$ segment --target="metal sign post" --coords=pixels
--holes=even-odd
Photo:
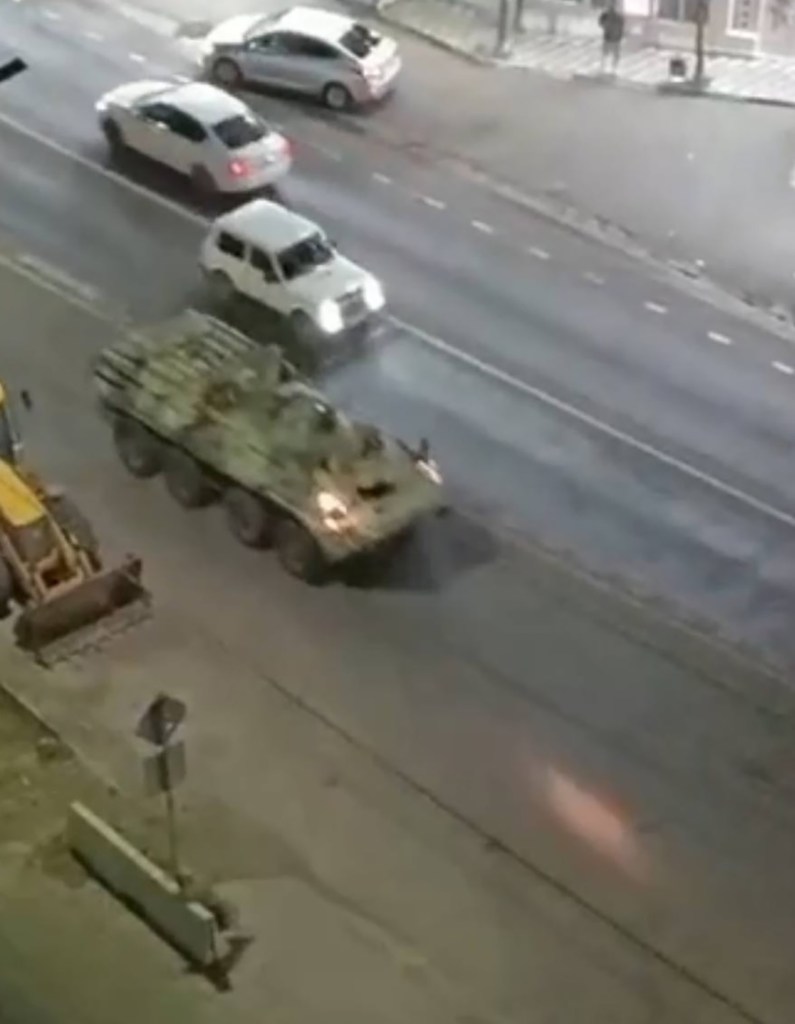
[[[186,771],[185,744],[181,741],[171,742],[173,735],[185,719],[187,710],[185,704],[162,693],[149,706],[141,717],[136,732],[139,737],[157,748],[156,753],[144,761],[145,790],[150,794],[163,793],[168,844],[168,858],[170,871],[177,883],[181,885],[181,876],[174,788],[185,779]]]

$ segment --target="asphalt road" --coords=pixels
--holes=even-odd
[[[160,675],[182,657],[180,672],[233,680],[254,669],[271,678],[593,910],[590,942],[630,947],[640,959],[629,980],[602,964],[596,984],[608,1021],[636,1021],[648,980],[660,1020],[725,1021],[744,1018],[780,1022],[791,1017],[792,835],[782,738],[752,707],[769,696],[753,689],[737,697],[624,649],[616,632],[569,634],[554,608],[572,599],[540,594],[536,563],[521,547],[536,535],[606,572],[620,571],[683,610],[708,617],[790,663],[792,485],[786,470],[793,380],[784,346],[646,279],[632,266],[500,207],[484,195],[303,115],[289,125],[299,143],[299,166],[287,194],[330,227],[343,248],[383,276],[404,327],[392,327],[374,357],[337,375],[328,385],[342,400],[411,438],[428,433],[460,500],[461,514],[428,530],[423,545],[387,588],[310,592],[229,544],[212,515],[184,518],[161,493],[124,479],[91,406],[87,377],[88,356],[108,337],[108,326],[4,272],[3,307],[17,333],[3,342],[3,373],[34,393],[38,411],[27,426],[33,452],[79,494],[117,550],[133,546],[146,557],[162,620],[156,643],[136,653],[136,671]],[[149,317],[180,307],[195,289],[194,259],[202,224],[95,169],[105,160],[92,123],[91,104],[101,89],[139,71],[145,38],[103,21],[101,46],[70,16],[48,20],[34,7],[6,11],[5,35],[38,69],[3,89],[3,111],[21,126],[0,125],[0,225],[18,244]],[[551,771],[607,795],[635,824],[630,850],[602,858],[561,823],[545,783]],[[599,956],[572,949],[571,977]],[[509,982],[518,994],[528,963],[519,955]],[[771,778],[761,804],[757,771]],[[202,651],[192,669],[184,664],[196,644]]]

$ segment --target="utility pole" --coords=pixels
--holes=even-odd
[[[709,0],[697,0],[694,16],[695,26],[695,56],[696,60],[693,81],[696,88],[702,88],[706,85],[705,72],[705,29],[709,19]]]
[[[497,36],[495,50],[495,57],[506,57],[510,50],[510,45],[509,36],[510,26],[511,0],[500,0],[498,15]]]

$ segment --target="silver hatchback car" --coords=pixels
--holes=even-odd
[[[401,69],[401,62],[395,41],[344,15],[322,9],[297,6],[273,15],[243,15],[231,18],[215,27],[202,42],[200,59],[204,70],[218,84],[234,87],[250,82],[319,97],[330,108],[340,110],[378,100],[393,88]]]

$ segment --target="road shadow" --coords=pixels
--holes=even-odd
[[[113,153],[99,143],[83,155],[137,186],[183,208],[187,213],[209,220],[228,212],[256,198],[265,198],[288,205],[280,189],[276,186],[263,187],[244,193],[229,195],[199,195],[192,187],[188,178],[130,150],[124,150],[120,153]]]
[[[377,590],[412,593],[437,593],[449,586],[458,578],[495,561],[499,553],[499,543],[495,535],[481,523],[452,509],[445,514],[423,521],[398,549],[387,558],[365,558],[353,561],[340,572],[339,578],[344,585],[361,590]]]

